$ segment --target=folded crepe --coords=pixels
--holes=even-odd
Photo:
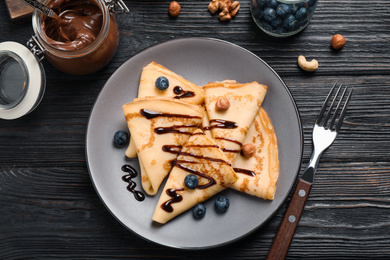
[[[225,189],[237,180],[237,176],[228,162],[226,157],[223,152],[219,149],[214,140],[208,137],[199,129],[194,132],[183,147],[169,176],[158,202],[153,215],[153,220],[159,223],[163,224],[182,213]],[[199,180],[199,186],[194,189],[187,188],[184,183],[184,179],[189,174],[193,174],[197,176]]]
[[[170,97],[187,102],[197,104],[199,105],[203,103],[204,97],[204,92],[202,88],[189,81],[185,79],[181,76],[175,73],[161,65],[154,62],[152,62],[143,68],[141,75],[139,86],[138,94],[138,98],[149,97]],[[169,82],[169,87],[165,90],[157,90],[155,83],[157,78],[161,77],[162,76],[167,78]],[[128,148],[125,153],[127,157],[132,158],[136,156],[136,151],[132,137]]]
[[[266,94],[267,86],[254,82],[243,84],[224,82],[217,83],[212,82],[202,87],[205,91],[205,105],[209,122],[209,126],[204,128],[205,131],[210,130],[213,137],[219,146],[225,153],[228,159],[228,162],[233,163],[235,156],[240,150],[244,139],[248,130],[257,114]],[[228,99],[230,106],[226,111],[220,111],[216,109],[216,104],[220,98]]]
[[[275,132],[271,122],[267,114],[263,108],[261,108],[248,132],[243,143],[244,144],[252,143],[256,149],[252,157],[244,157],[241,153],[236,156],[233,167],[239,177],[238,181],[231,185],[231,187],[242,192],[265,199],[270,200],[274,199],[279,172],[279,165],[277,140]]]
[[[123,105],[123,109],[129,129],[135,145],[141,169],[141,178],[142,186],[146,193],[150,195],[155,195],[160,185],[171,169],[174,161],[183,145],[202,122],[205,112],[203,108],[197,105],[170,98],[165,98],[149,97],[147,98],[138,98],[131,102]]]

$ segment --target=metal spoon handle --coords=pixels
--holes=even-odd
[[[44,14],[52,18],[56,18],[57,16],[57,14],[50,8],[37,0],[22,0],[25,2],[35,8],[42,12]]]

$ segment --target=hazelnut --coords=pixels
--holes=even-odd
[[[333,36],[331,42],[332,47],[337,50],[342,48],[346,43],[346,42],[345,38],[341,35],[339,34],[337,34]]]
[[[229,109],[230,105],[230,103],[228,99],[224,98],[219,98],[216,103],[215,106],[216,110],[219,111],[225,111]]]
[[[252,157],[254,155],[255,151],[255,147],[252,143],[248,143],[248,144],[243,145],[242,150],[241,150],[244,156],[248,157]]]
[[[174,17],[178,15],[179,15],[181,7],[180,6],[178,2],[174,1],[172,1],[169,6],[168,13],[169,11],[169,15]]]

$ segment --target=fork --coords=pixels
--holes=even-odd
[[[343,107],[342,106],[348,87],[343,90],[341,96],[337,101],[337,99],[342,89],[342,85],[339,86],[329,107],[328,105],[337,83],[336,81],[330,91],[315,121],[313,129],[312,137],[314,145],[313,152],[309,163],[301,176],[298,180],[294,194],[287,209],[274,240],[267,257],[267,260],[277,260],[284,259],[286,256],[297,226],[305,205],[314,180],[315,175],[319,160],[322,154],[334,141],[340,130],[353,90],[351,89],[345,100]],[[337,104],[336,109],[334,109],[336,102]]]

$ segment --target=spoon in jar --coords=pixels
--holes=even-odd
[[[44,4],[40,2],[37,0],[23,0],[23,1],[31,6],[36,9],[43,13],[43,14],[56,20],[58,20],[60,19],[58,15],[50,8]]]

